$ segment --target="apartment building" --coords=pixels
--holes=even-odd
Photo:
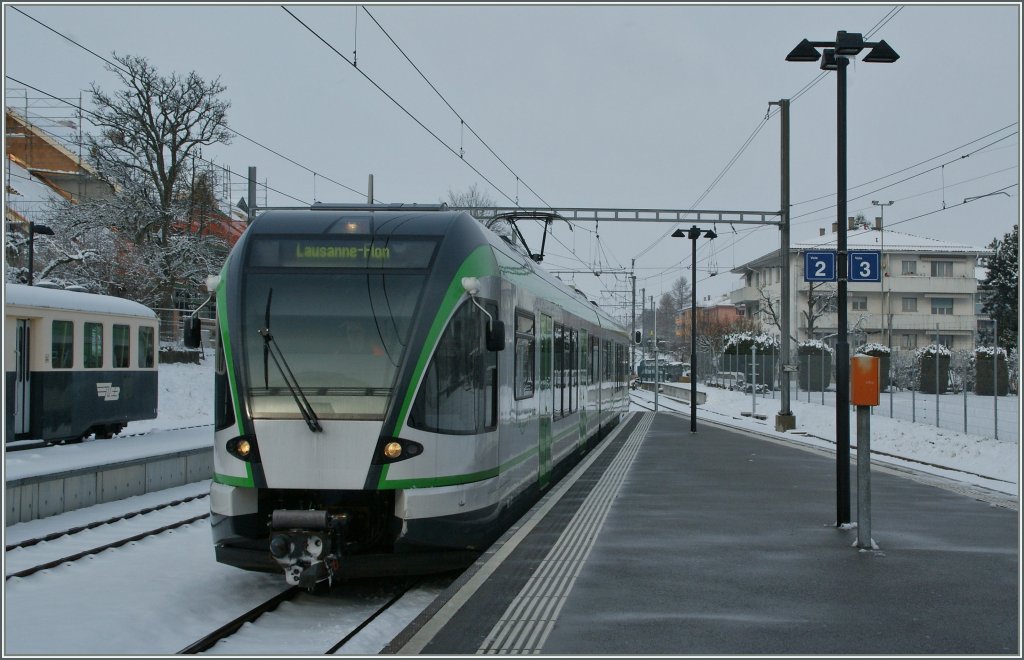
[[[877,250],[881,252],[882,281],[878,283],[849,283],[847,289],[849,343],[853,348],[862,343],[873,342],[890,346],[895,350],[912,350],[938,341],[951,349],[972,348],[979,321],[977,314],[979,260],[990,254],[990,250],[884,229],[877,217],[874,226],[851,218],[848,222],[847,241],[849,250]],[[747,315],[760,320],[767,332],[780,333],[775,321],[780,316],[783,276],[790,279],[792,328],[798,340],[819,339],[834,345],[837,332],[836,283],[805,283],[803,272],[803,252],[835,250],[837,246],[837,227],[834,222],[831,232],[822,228],[815,239],[791,244],[790,273],[782,273],[779,249],[734,268],[731,272],[742,277],[741,286],[730,293],[731,302],[745,307]]]

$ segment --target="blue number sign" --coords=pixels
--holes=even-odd
[[[848,281],[853,282],[881,282],[880,261],[880,251],[859,251],[850,251],[848,254]]]
[[[805,252],[804,275],[804,280],[808,282],[829,282],[836,281],[836,255],[834,251]]]

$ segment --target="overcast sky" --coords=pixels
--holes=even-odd
[[[300,164],[302,168],[243,139],[204,150],[204,156],[243,175],[251,164],[272,189],[266,203],[279,206],[318,201],[364,202],[368,174],[374,174],[374,196],[382,201],[436,203],[475,184],[499,205],[586,207],[772,211],[780,208],[780,121],[768,102],[791,97],[793,241],[812,237],[835,221],[836,73],[807,88],[821,73],[817,64],[787,62],[784,57],[803,39],[834,42],[837,30],[862,33],[869,42],[884,39],[901,57],[893,64],[852,63],[848,73],[848,215],[878,216],[871,200],[896,201],[884,211],[891,230],[982,247],[1006,233],[1019,218],[1020,3],[987,5],[697,6],[288,5],[288,9],[350,61],[356,57],[358,71],[278,5],[37,5],[4,3],[5,94],[7,104],[47,112],[41,93],[11,81],[11,77],[55,96],[76,99],[94,82],[108,92],[118,85],[101,60],[16,11],[15,7],[94,52],[145,56],[162,74],[194,72],[227,85],[229,126]],[[556,224],[544,264],[553,270],[628,269],[636,259],[637,288],[659,297],[679,275],[690,276],[690,241],[668,238],[672,224]],[[698,295],[724,294],[738,285],[729,269],[778,247],[778,229],[720,225],[714,253],[702,245],[698,257]],[[610,304],[610,290],[628,291],[628,279],[623,275],[562,274],[594,298]],[[374,18],[452,106],[458,117],[408,63]],[[434,137],[367,80],[364,73],[433,132]],[[236,178],[233,198],[245,196],[244,181]],[[539,228],[526,226],[528,240],[539,242]],[[459,115],[486,144],[461,127]],[[969,203],[964,199],[1004,191]]]

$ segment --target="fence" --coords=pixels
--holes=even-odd
[[[997,361],[974,358],[977,347],[952,351],[947,360],[920,360],[914,351],[894,351],[889,361],[888,386],[883,388],[879,406],[871,410],[874,414],[1002,440],[1016,440],[1020,433],[1019,394],[1017,388],[1019,373],[1019,357],[1016,351]],[[776,350],[756,356],[720,354],[701,364],[700,380],[709,386],[751,392],[755,365],[757,373],[758,397],[775,398],[783,375]],[[791,380],[791,395],[794,401],[835,407],[834,356],[795,356],[801,370]],[[763,376],[765,368],[773,372],[768,376]],[[995,390],[1000,396],[991,396]]]

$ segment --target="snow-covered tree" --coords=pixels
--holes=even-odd
[[[176,288],[196,289],[208,273],[215,272],[224,253],[223,242],[206,235],[197,219],[195,159],[202,146],[229,142],[231,136],[225,120],[229,102],[219,97],[227,88],[217,80],[206,81],[193,72],[186,75],[161,76],[144,57],[112,55],[116,64],[108,67],[120,80],[123,89],[108,94],[93,83],[89,92],[96,109],[92,120],[101,132],[86,139],[89,155],[101,176],[119,187],[117,199],[107,210],[115,212],[107,216],[124,245],[131,243],[138,251],[129,261],[141,256],[152,270],[161,307],[170,307]],[[82,214],[91,217],[98,209],[90,209]],[[205,271],[194,275],[195,267]]]
[[[981,310],[997,321],[999,335],[997,343],[1005,348],[1013,347],[1018,343],[1019,252],[1019,242],[1018,225],[1014,224],[1012,230],[1001,239],[994,239],[988,246],[994,253],[987,261],[986,265],[988,272],[980,287],[985,299]]]

